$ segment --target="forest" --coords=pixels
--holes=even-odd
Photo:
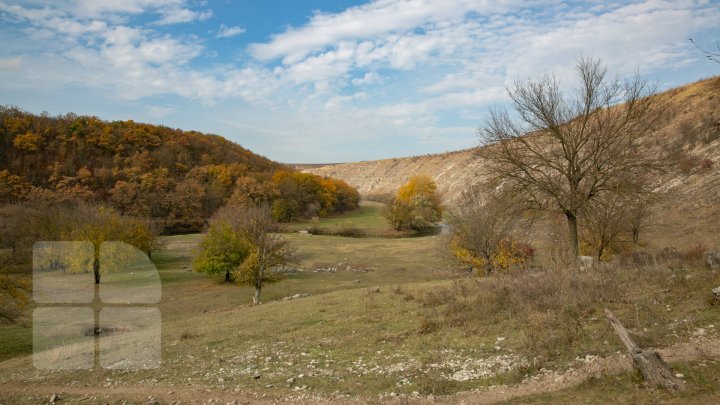
[[[301,217],[313,218],[356,209],[359,199],[358,192],[343,181],[295,172],[284,165],[271,161],[219,136],[129,121],[105,121],[97,117],[69,114],[54,116],[45,113],[36,115],[11,106],[0,106],[0,168],[0,204],[13,204],[31,201],[36,204],[76,203],[80,202],[107,205],[123,215],[149,219],[164,233],[199,232],[216,210],[225,205],[249,206],[266,204],[271,207],[276,220],[289,221]]]

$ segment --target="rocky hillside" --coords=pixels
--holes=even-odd
[[[399,186],[405,183],[410,176],[416,174],[425,174],[431,176],[436,181],[439,191],[446,200],[452,200],[458,196],[467,185],[476,182],[482,170],[483,165],[476,155],[477,148],[447,153],[412,157],[329,165],[323,167],[304,169],[308,172],[342,179],[357,188],[361,194],[366,195],[394,193]]]
[[[668,194],[660,208],[656,220],[656,230],[676,229],[683,237],[698,243],[720,244],[720,147],[720,77],[715,77],[667,91],[665,95],[674,95],[674,104],[668,112],[669,125],[657,133],[657,145],[670,148],[676,154],[675,171],[657,180],[658,188]],[[425,174],[434,178],[446,203],[451,204],[468,185],[478,182],[483,176],[484,163],[477,155],[477,148],[449,153],[331,165],[304,170],[317,174],[342,179],[358,189],[363,195],[392,193],[413,174]],[[659,238],[671,242],[672,233],[657,231]],[[701,240],[700,235],[707,235],[707,239]]]

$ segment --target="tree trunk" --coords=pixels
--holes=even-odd
[[[492,260],[491,256],[489,254],[485,254],[485,265],[484,267],[485,275],[488,276],[492,273],[493,269]]]
[[[99,257],[96,255],[94,258],[93,266],[93,270],[95,279],[95,284],[99,284],[100,282],[101,277],[100,272],[100,268]]]
[[[565,215],[567,220],[568,228],[568,235],[570,247],[570,252],[572,256],[577,259],[579,256],[578,228],[578,227],[576,214],[566,210]]]
[[[253,304],[255,305],[259,305],[260,303],[260,299],[261,287],[260,285],[256,285],[255,288],[255,292],[253,298]]]
[[[632,230],[632,239],[635,244],[637,244],[639,240],[639,230],[637,227],[633,227]]]
[[[226,271],[225,276],[225,282],[231,282],[231,275],[229,271]]]
[[[596,251],[596,258],[598,263],[600,262],[602,255],[607,244],[603,241],[601,241]]]
[[[634,367],[639,370],[643,378],[645,385],[651,388],[661,387],[671,391],[676,391],[684,389],[685,385],[684,381],[676,377],[668,365],[657,352],[644,350],[639,347],[632,339],[629,335],[627,331],[617,318],[607,309],[605,309],[606,315],[612,326],[632,356]]]

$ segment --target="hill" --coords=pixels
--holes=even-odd
[[[261,156],[219,136],[129,121],[104,121],[97,117],[69,114],[57,116],[35,115],[13,107],[0,107],[0,205],[28,202],[88,202],[109,205],[126,215],[150,218],[167,232],[199,231],[206,220],[220,207],[231,202],[235,205],[269,203],[280,220],[290,220],[300,216],[319,216],[356,208],[358,194],[343,182],[295,172],[291,168]]]
[[[656,179],[657,191],[663,191],[666,197],[657,209],[651,229],[655,244],[668,245],[678,242],[690,244],[702,243],[706,244],[719,244],[720,208],[717,203],[720,199],[720,77],[715,77],[667,91],[661,96],[673,96],[673,104],[666,115],[668,125],[656,133],[654,145],[648,145],[648,153],[652,153],[655,147],[667,148],[673,152],[673,166],[670,172]],[[482,181],[485,164],[475,148],[450,153],[340,164],[304,169],[308,173],[330,176],[344,180],[365,195],[394,193],[413,174],[426,174],[434,179],[445,202],[451,205],[468,186]]]
[[[454,200],[468,184],[472,184],[479,175],[482,165],[475,156],[476,148],[448,153],[360,162],[329,165],[313,168],[303,168],[306,172],[340,178],[357,188],[360,193],[364,195],[389,194],[394,192],[414,174],[427,174],[435,180],[439,191],[446,200]]]

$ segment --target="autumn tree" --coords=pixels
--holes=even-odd
[[[493,179],[505,185],[518,194],[528,196],[540,207],[562,213],[566,218],[571,254],[578,256],[578,218],[594,200],[614,191],[626,177],[638,176],[657,169],[662,165],[656,154],[647,152],[645,140],[662,124],[662,116],[668,105],[668,99],[653,95],[656,89],[638,75],[626,80],[609,78],[605,67],[598,60],[581,58],[576,67],[580,85],[571,93],[566,95],[554,76],[548,75],[536,81],[518,81],[508,90],[515,112],[513,116],[506,110],[492,111],[490,117],[480,131],[481,137],[487,146],[482,151]]]
[[[0,204],[15,203],[23,200],[30,190],[30,186],[19,176],[13,174],[6,170],[0,170]]]
[[[417,230],[424,230],[430,228],[438,221],[442,218],[442,208],[440,198],[436,190],[436,186],[434,182],[429,176],[423,175],[416,175],[411,177],[404,185],[399,188],[393,200],[386,205],[385,215],[393,228],[397,230],[405,228],[409,228]]]
[[[483,269],[487,275],[500,267],[507,267],[514,259],[525,259],[519,245],[515,240],[514,235],[522,215],[524,204],[517,196],[505,191],[498,191],[484,185],[477,185],[464,192],[456,205],[448,213],[447,220],[450,228],[449,249],[459,260],[477,269]]]
[[[273,182],[264,181],[266,182],[259,181],[255,178],[250,176],[242,176],[236,180],[233,192],[228,202],[228,205],[243,207],[256,206],[265,204],[269,204],[278,196],[279,192]]]
[[[141,250],[149,256],[159,247],[156,230],[147,222],[134,218],[123,216],[110,208],[106,207],[83,204],[71,208],[65,213],[67,230],[63,232],[60,240],[81,241],[86,241],[91,243],[94,249],[92,268],[96,284],[100,283],[103,272],[100,261],[101,245],[106,242],[125,242]]]
[[[16,266],[24,256],[29,256],[29,249],[22,249],[28,245],[23,236],[24,222],[22,206],[17,205],[7,205],[0,208],[0,323],[11,323],[16,321],[21,315],[28,302],[28,295],[31,286],[29,280],[17,275],[10,274],[11,268]]]
[[[384,211],[384,215],[394,230],[400,230],[408,227],[412,216],[412,207],[409,202],[396,198],[394,198],[387,203]]]
[[[277,171],[272,178],[272,182],[277,192],[277,198],[273,201],[271,208],[274,218],[279,221],[287,222],[301,216],[308,218],[316,216],[325,216],[351,210],[357,208],[360,199],[358,191],[340,179],[324,178],[314,174],[284,171]]]
[[[193,179],[185,179],[177,184],[174,191],[170,195],[168,203],[169,209],[169,214],[168,219],[183,223],[198,223],[202,222],[203,215],[202,208],[202,201],[205,194],[205,190],[200,183]]]
[[[277,226],[268,206],[259,207],[251,207],[238,213],[237,211],[228,213],[236,218],[238,232],[250,246],[250,253],[235,273],[237,282],[243,285],[254,286],[253,304],[260,304],[260,298],[261,290],[264,284],[279,281],[279,276],[270,272],[275,268],[288,262],[292,253],[288,242],[273,232]]]
[[[72,264],[76,270],[93,272],[96,284],[100,282],[102,273],[106,272],[105,265],[101,268],[99,248],[102,243],[113,241],[125,242],[145,252],[148,256],[159,247],[156,230],[147,222],[141,219],[122,216],[110,209],[84,204],[79,205],[53,202],[34,201],[21,204],[3,205],[0,210],[0,322],[14,320],[20,315],[28,300],[27,294],[30,290],[30,284],[21,271],[28,271],[32,266],[34,243],[40,241],[89,241],[95,250],[95,255],[89,258],[87,248],[80,251],[72,251],[72,247],[56,252],[62,257],[63,265]],[[46,258],[54,264],[58,264],[58,259],[52,255]],[[19,274],[9,274],[11,269]]]

